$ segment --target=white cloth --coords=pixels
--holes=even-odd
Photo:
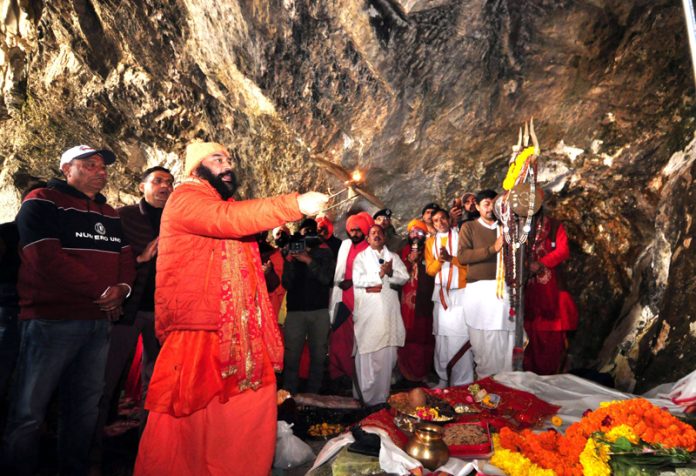
[[[474,356],[470,348],[458,361],[452,369],[451,376],[451,382],[447,383],[447,365],[460,349],[469,341],[468,333],[463,336],[455,336],[435,335],[434,367],[439,378],[438,387],[466,385],[472,383],[474,379]]]
[[[390,392],[392,371],[396,365],[397,357],[397,347],[390,346],[371,353],[357,354],[355,358],[356,378],[365,404],[370,406],[386,402]],[[357,391],[353,388],[353,394],[355,398],[359,397]]]
[[[466,287],[461,289],[454,289],[450,290],[448,301],[449,301],[446,311],[439,299],[434,300],[433,317],[433,334],[437,336],[439,335],[446,336],[468,336],[467,323],[465,316],[465,302],[466,296],[465,291]]]
[[[409,474],[412,469],[423,467],[418,461],[408,455],[391,440],[386,431],[376,427],[366,426],[362,429],[368,433],[377,434],[381,441],[379,459],[381,469],[390,474]],[[345,446],[354,442],[354,438],[350,432],[346,432],[330,440],[324,445],[307,475],[310,476],[337,453]],[[448,462],[439,469],[445,471],[454,476],[465,476],[483,466],[484,462],[474,461],[465,461],[457,458],[451,457]]]
[[[342,302],[343,290],[338,285],[344,280],[346,269],[347,259],[352,243],[350,239],[347,239],[342,241],[341,245],[339,249],[336,261],[336,266],[334,275],[333,286],[330,297],[329,304],[329,312],[330,322],[333,324],[335,318],[337,305]]]
[[[601,402],[633,398],[637,395],[617,391],[570,374],[540,376],[530,372],[506,372],[495,375],[494,380],[509,387],[528,392],[547,402],[561,407],[558,414],[564,422],[558,430],[563,433],[569,425],[580,420],[587,409],[593,410],[598,408]],[[380,452],[380,467],[386,472],[398,474],[407,474],[412,469],[419,466],[418,462],[410,457],[395,445],[384,431],[374,427],[366,426],[364,431],[380,435],[382,442]],[[321,450],[308,474],[312,475],[314,470],[326,462],[344,446],[355,441],[350,433],[345,433],[327,442]],[[501,474],[496,468],[481,460],[472,463],[451,457],[447,464],[438,469],[444,470],[451,467],[452,463],[461,465],[448,473],[464,476],[474,469],[490,474]],[[654,396],[645,395],[652,403],[659,407],[664,407],[674,415],[679,416],[683,415],[683,408],[676,404],[669,398],[661,398]]]
[[[381,252],[368,248],[359,253],[353,263],[353,281],[355,301],[353,314],[356,350],[358,354],[371,353],[390,346],[403,346],[405,341],[405,330],[401,314],[398,292],[389,285],[403,285],[409,278],[406,268],[399,256],[390,252],[385,246]],[[380,278],[380,259],[386,261],[392,261],[393,275]],[[368,293],[365,288],[382,285],[381,292]]]
[[[509,319],[509,300],[507,287],[505,287],[504,295],[502,299],[496,298],[496,288],[497,284],[495,280],[482,280],[471,283],[468,283],[464,290],[465,294],[464,299],[464,315],[467,323],[470,328],[482,330],[509,330],[514,331],[515,327],[515,322]]]
[[[514,331],[486,330],[481,330],[469,328],[469,337],[472,347],[477,377],[480,379],[502,372],[507,372],[512,371],[512,356],[514,345]]]

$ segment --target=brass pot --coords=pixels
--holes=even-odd
[[[443,440],[443,427],[429,423],[421,423],[415,430],[413,435],[406,444],[405,452],[422,463],[424,467],[430,470],[434,470],[446,463],[449,458],[449,451]]]

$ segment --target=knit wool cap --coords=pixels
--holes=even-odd
[[[229,158],[230,154],[224,146],[218,143],[210,142],[194,142],[187,145],[184,168],[184,174],[186,177],[191,176],[193,172],[205,158],[215,153],[222,152]]]

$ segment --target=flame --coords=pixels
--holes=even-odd
[[[357,169],[356,170],[355,169],[351,175],[351,178],[352,182],[357,183],[358,183],[362,180],[362,176],[361,172]]]

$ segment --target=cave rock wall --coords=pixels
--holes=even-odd
[[[228,143],[241,155],[242,196],[261,196],[290,191],[341,187],[335,170],[367,169],[367,187],[392,208],[401,227],[429,200],[444,203],[457,192],[499,186],[519,124],[533,115],[544,153],[541,176],[551,194],[546,207],[566,223],[574,250],[564,274],[581,311],[581,326],[572,338],[572,365],[611,370],[622,387],[632,389],[675,378],[693,369],[694,334],[692,253],[694,90],[681,7],[671,0],[333,0],[219,0],[58,1],[1,0],[3,40],[0,49],[0,200],[4,220],[11,219],[19,203],[18,190],[28,177],[56,177],[59,152],[76,142],[111,147],[120,158],[112,168],[107,194],[112,203],[133,203],[137,198],[136,177],[147,165],[164,164],[179,173],[184,144],[197,137]],[[327,160],[332,167],[318,167],[317,157]]]

